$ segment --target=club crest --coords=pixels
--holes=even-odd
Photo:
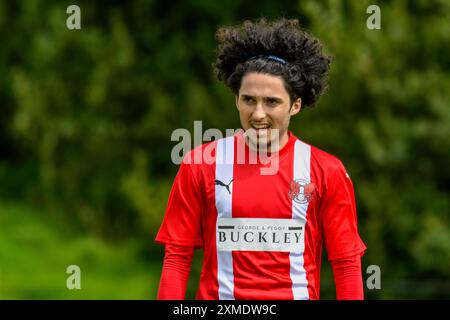
[[[309,182],[309,181],[298,179],[294,180],[292,180],[289,185],[290,189],[288,193],[289,198],[294,201],[300,204],[308,203],[312,201],[314,197],[315,188],[314,184]]]

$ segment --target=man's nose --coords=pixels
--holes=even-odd
[[[263,120],[264,119],[266,115],[263,107],[262,102],[258,102],[254,111],[252,114],[252,118],[257,121]]]

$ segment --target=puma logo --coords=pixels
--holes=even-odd
[[[234,179],[233,179],[227,184],[226,184],[221,181],[216,179],[215,181],[215,185],[218,185],[226,188],[230,195],[231,195],[231,192],[229,188],[230,184],[232,183]]]

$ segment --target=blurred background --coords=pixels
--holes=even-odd
[[[0,5],[0,262],[0,299],[155,299],[162,265],[163,249],[153,241],[162,220],[171,185],[178,168],[170,159],[171,150],[176,143],[170,140],[172,130],[183,127],[193,132],[193,120],[203,120],[203,128],[240,128],[232,93],[216,80],[211,68],[216,44],[214,34],[218,26],[239,24],[246,19],[287,17],[299,19],[303,28],[322,40],[326,53],[334,56],[330,77],[330,89],[314,108],[303,110],[291,123],[292,131],[301,139],[339,157],[354,181],[360,233],[368,248],[362,261],[364,281],[370,276],[365,270],[372,264],[381,268],[381,290],[364,289],[368,299],[409,299],[450,298],[450,77],[450,2],[445,0],[347,1],[236,1],[159,1],[155,0],[117,1],[2,1]],[[324,254],[321,287],[321,298],[334,300],[335,292],[331,270]],[[197,250],[188,286],[187,299],[195,298],[203,253]],[[81,270],[81,290],[67,290],[66,267],[77,264]],[[381,30],[368,30],[366,7],[375,3],[381,8]],[[66,9],[73,3],[81,8],[81,30],[68,30]]]

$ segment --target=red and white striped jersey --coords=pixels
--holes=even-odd
[[[242,134],[224,138],[198,147],[186,155],[173,184],[163,222],[156,237],[156,242],[198,247],[205,251],[197,299],[319,299],[321,258],[324,243],[330,260],[362,254],[366,248],[358,233],[353,185],[341,161],[335,157],[303,142],[289,132],[289,141],[278,153],[278,169],[275,174],[267,175],[261,174],[261,169],[272,164],[259,161],[238,161],[238,147],[243,140]],[[213,160],[195,164],[194,155],[196,151],[209,153]],[[245,159],[251,159],[252,151],[245,144]]]

